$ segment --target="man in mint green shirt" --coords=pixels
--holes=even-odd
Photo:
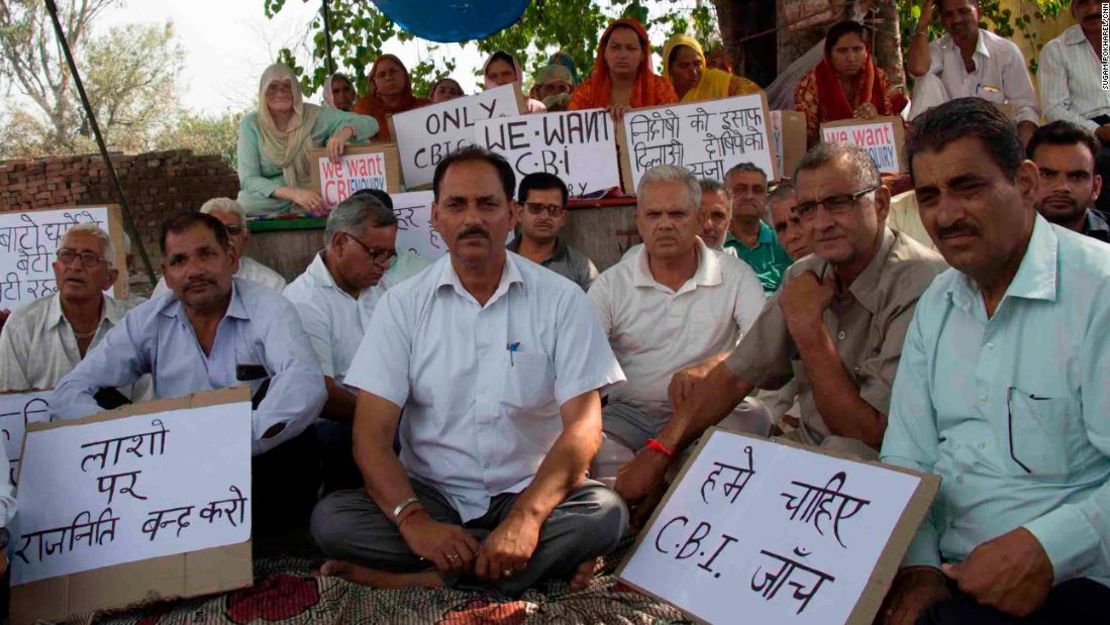
[[[901,354],[881,456],[884,462],[938,475],[944,479],[931,512],[915,536],[879,618],[890,625],[957,623],[992,624],[1104,623],[1110,600],[1110,362],[1110,246],[1046,222],[1033,208],[1040,179],[1035,165],[1026,159],[1012,122],[990,103],[968,97],[944,104],[917,118],[907,147],[923,224],[952,269],[938,276],[919,301]]]
[[[782,282],[783,274],[793,261],[781,245],[773,229],[763,219],[766,214],[767,190],[767,180],[765,172],[753,164],[746,162],[735,165],[726,174],[725,183],[732,195],[732,219],[724,246],[734,250],[738,257],[750,265],[759,279],[768,297],[778,289]]]

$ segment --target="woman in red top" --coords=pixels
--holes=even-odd
[[[647,32],[638,21],[631,19],[621,19],[613,22],[601,37],[597,58],[590,78],[576,88],[569,109],[607,108],[611,111],[616,122],[620,123],[625,111],[630,109],[676,103],[678,100],[670,81],[654,74],[651,64],[651,47]]]
[[[376,141],[389,141],[391,137],[388,121],[394,114],[411,110],[430,103],[426,98],[418,98],[414,96],[408,71],[399,58],[391,54],[384,54],[375,61],[370,73],[371,90],[370,94],[359,99],[353,108],[353,112],[374,117],[379,124],[379,132],[372,138]]]

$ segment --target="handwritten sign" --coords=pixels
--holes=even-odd
[[[416,254],[429,261],[433,261],[446,253],[447,248],[440,234],[431,223],[431,211],[434,195],[433,191],[418,191],[391,195],[394,205],[394,211],[398,221],[398,232],[395,246],[398,251],[407,250]]]
[[[18,499],[20,513],[12,537],[13,585],[126,563],[245,542],[251,537],[251,406],[248,400],[205,406],[173,409],[121,417],[94,417],[88,420],[29,427],[25,442]],[[172,406],[173,399],[156,403]],[[246,391],[236,396],[247,399]]]
[[[432,183],[435,167],[444,157],[464,146],[474,144],[474,126],[481,121],[506,116],[517,116],[522,112],[521,97],[517,84],[513,83],[484,91],[475,95],[430,105],[395,115],[391,118],[392,134],[396,139],[401,161],[405,185],[409,190]]]
[[[110,234],[116,254],[115,267],[123,267],[125,263],[122,241],[122,224],[118,207],[114,206],[82,207],[36,210],[21,212],[0,212],[0,309],[12,309],[23,303],[29,302],[58,291],[52,266],[61,237],[73,226],[84,223],[95,223]],[[115,287],[118,293],[127,277],[122,271]]]
[[[905,166],[903,149],[904,137],[903,121],[901,117],[893,116],[876,118],[870,121],[856,120],[845,120],[821,124],[821,135],[824,142],[842,142],[861,146],[869,152],[880,172],[887,173],[898,173],[908,171]]]
[[[884,591],[940,483],[937,478],[828,455],[714,428],[696,456],[690,460],[637,542],[632,556],[619,572],[621,579],[677,606],[707,623],[734,623],[738,613],[751,623],[870,624]],[[878,592],[878,601],[862,600],[865,594]]]
[[[518,184],[525,175],[536,172],[544,172],[556,175],[568,185],[570,196],[579,196],[620,186],[620,176],[612,118],[606,109],[587,110],[527,115],[483,121],[476,124],[476,138],[477,144],[502,155],[514,166]]]
[[[328,209],[333,208],[354,193],[363,189],[378,189],[389,192],[399,192],[400,168],[396,146],[391,144],[382,144],[369,146],[349,147],[341,158],[339,163],[334,163],[328,158],[326,150],[311,150],[309,157],[316,165],[312,173],[312,186],[321,196]]]
[[[633,192],[644,172],[656,166],[668,164],[686,167],[699,178],[708,178],[723,182],[727,170],[740,162],[750,162],[761,168],[770,180],[777,179],[775,152],[771,135],[765,95],[761,93],[695,103],[634,110],[623,116],[624,156],[626,191]]]
[[[10,466],[10,481],[16,483],[25,432],[28,423],[44,423],[49,421],[49,401],[50,391],[32,391],[0,394],[0,434]]]

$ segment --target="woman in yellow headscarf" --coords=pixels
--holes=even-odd
[[[696,102],[740,95],[747,95],[761,92],[761,88],[749,79],[716,69],[707,68],[705,54],[696,39],[684,34],[672,36],[666,43],[663,52],[663,76],[670,80],[681,103]]]

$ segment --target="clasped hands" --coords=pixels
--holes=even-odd
[[[542,523],[513,510],[481,543],[462,526],[435,521],[426,511],[421,510],[404,519],[400,527],[401,536],[415,554],[433,563],[441,575],[463,575],[472,574],[481,579],[495,582],[509,578],[524,571],[538,544]]]

